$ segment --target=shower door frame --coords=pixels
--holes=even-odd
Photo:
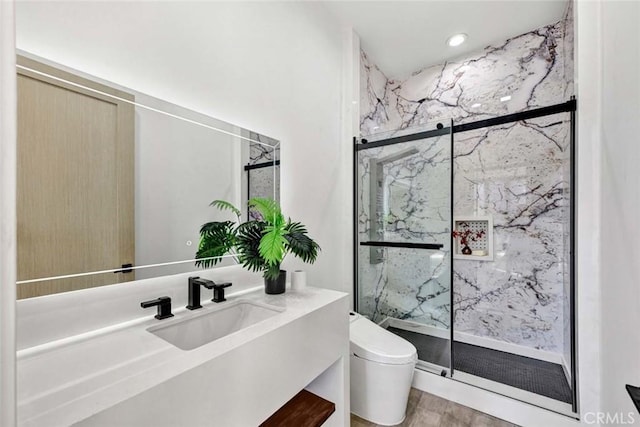
[[[553,105],[456,125],[451,119],[449,127],[419,132],[412,134],[393,137],[371,142],[367,142],[366,138],[353,137],[353,276],[353,305],[354,311],[358,311],[359,292],[358,261],[358,247],[364,242],[360,242],[358,228],[358,151],[449,134],[451,158],[450,166],[451,192],[450,201],[451,205],[450,222],[453,226],[454,189],[453,185],[454,175],[454,142],[455,134],[468,131],[563,113],[570,113],[569,129],[570,167],[569,228],[570,232],[569,245],[569,292],[570,314],[571,370],[572,413],[578,414],[577,365],[576,301],[576,270],[575,266],[577,239],[575,226],[576,214],[575,210],[576,196],[576,122],[577,101],[573,95],[569,101]],[[453,305],[454,301],[453,284],[453,257],[451,257],[450,278],[450,364],[449,368],[450,376],[454,374],[454,314]],[[453,236],[450,235],[451,250],[453,250]],[[413,243],[417,247],[421,245]],[[380,246],[384,245],[383,241]]]

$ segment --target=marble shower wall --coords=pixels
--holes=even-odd
[[[455,331],[462,332],[540,349],[562,353],[564,341],[564,227],[568,206],[565,194],[566,182],[563,175],[564,155],[568,146],[568,113],[482,129],[461,134],[455,140],[454,214],[464,216],[492,215],[494,223],[494,261],[454,260],[454,289]]]
[[[569,28],[565,19],[553,25],[546,26],[507,40],[499,45],[489,46],[476,54],[424,68],[403,79],[387,78],[379,68],[371,62],[365,52],[361,51],[360,106],[360,130],[362,136],[420,126],[430,122],[453,119],[458,123],[473,121],[554,104],[568,100],[573,90],[571,60],[566,58],[573,55],[572,46],[572,37],[565,39],[565,30]],[[503,96],[512,96],[508,102],[499,101]]]
[[[378,322],[389,316],[444,328],[448,328],[450,313],[450,260],[448,256],[450,239],[449,219],[451,214],[450,192],[447,185],[433,185],[450,182],[450,138],[446,136],[404,144],[377,148],[361,151],[358,160],[360,193],[358,227],[361,240],[444,243],[443,251],[397,248],[372,248],[363,246],[359,247],[360,300],[359,310]],[[382,173],[383,181],[378,191],[369,191],[373,167]]]
[[[569,113],[456,134],[454,153],[454,216],[492,215],[494,222],[494,261],[454,260],[454,308],[457,331],[558,353],[567,353],[568,315],[567,283],[568,279]],[[486,48],[481,52],[422,69],[403,79],[389,79],[361,52],[361,135],[367,136],[383,132],[388,136],[431,127],[437,121],[463,123],[564,102],[572,95],[573,58],[572,13],[570,8],[565,19]],[[441,254],[441,264],[431,255],[387,250],[385,263],[369,264],[369,249],[360,249],[360,310],[378,320],[387,316],[409,319],[432,326],[448,328],[449,290],[447,267],[448,243]],[[411,205],[407,204],[389,220],[401,217],[400,228],[385,227],[385,239],[419,239],[431,233],[441,241],[448,242],[448,201],[443,192],[449,192],[449,180],[437,177],[443,174],[428,166],[429,148],[439,144],[431,140],[414,143],[420,154],[390,165],[386,179],[393,181],[407,175]],[[361,210],[359,220],[361,240],[369,240],[371,223],[368,213],[368,157],[386,157],[394,150],[405,150],[409,143],[382,148],[360,151]],[[439,151],[441,166],[449,162],[448,148]],[[512,96],[508,102],[499,101],[503,96]],[[426,224],[418,233],[419,223]],[[424,184],[411,184],[412,179]]]

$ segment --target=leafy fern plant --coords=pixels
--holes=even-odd
[[[200,240],[198,250],[196,254],[196,266],[207,268],[217,264],[225,254],[231,254],[238,262],[251,271],[262,271],[265,279],[276,279],[280,272],[280,266],[287,254],[291,253],[309,264],[315,262],[320,248],[318,244],[309,237],[305,226],[299,222],[294,222],[290,219],[285,219],[277,202],[271,199],[259,198],[254,198],[248,201],[249,206],[255,209],[260,215],[259,219],[241,222],[241,211],[230,203],[222,200],[215,200],[209,205],[220,210],[228,210],[235,214],[237,221],[210,222],[203,224],[200,230]]]

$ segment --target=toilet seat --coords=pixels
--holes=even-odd
[[[351,318],[350,331],[350,345],[352,354],[363,359],[380,363],[398,365],[413,363],[417,362],[417,350],[411,343],[379,326],[367,319],[357,314]]]

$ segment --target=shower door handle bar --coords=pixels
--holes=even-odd
[[[360,242],[361,247],[362,246],[391,247],[400,248],[420,249],[435,250],[441,250],[444,246],[443,244],[431,243],[422,243],[400,242],[372,241],[366,241],[364,242]]]

